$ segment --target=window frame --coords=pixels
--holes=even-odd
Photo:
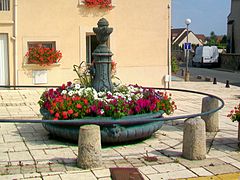
[[[10,11],[10,0],[0,0],[0,11]]]
[[[52,48],[56,50],[56,41],[27,41],[27,49],[30,50],[28,49],[33,48],[40,47],[38,48],[42,47],[47,48],[53,49]],[[31,46],[33,47],[30,47]],[[50,46],[52,47],[49,47]]]

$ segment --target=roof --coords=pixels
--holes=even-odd
[[[181,43],[182,42],[185,37],[186,39],[187,33],[187,31],[182,34],[181,35],[174,43],[174,44],[178,44],[177,45]],[[188,33],[189,34],[191,31],[188,32]]]
[[[183,32],[184,30],[185,32],[186,28],[179,28],[175,29],[171,29],[171,33],[172,39],[174,39],[181,35]]]
[[[197,38],[203,42],[207,41],[206,40],[206,36],[203,34],[195,34]]]

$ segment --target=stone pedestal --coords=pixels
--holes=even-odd
[[[215,132],[219,131],[219,121],[218,112],[213,113],[205,116],[200,117],[205,121],[206,125],[206,131],[209,132]],[[202,112],[206,112],[212,110],[212,109],[216,109],[218,106],[218,100],[214,98],[208,97],[206,97],[202,99]]]
[[[206,139],[205,122],[200,118],[193,118],[185,120],[184,125],[183,144],[183,157],[190,160],[201,160],[206,158]]]
[[[83,169],[87,169],[101,167],[102,163],[101,146],[101,140],[100,131],[100,127],[96,125],[83,125],[85,126],[81,126],[79,131],[78,150],[78,158],[77,162],[78,166],[79,167]]]

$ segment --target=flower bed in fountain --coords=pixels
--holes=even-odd
[[[171,95],[164,92],[157,91],[153,89],[147,89],[136,85],[122,86],[115,87],[113,92],[98,92],[93,88],[90,87],[86,88],[81,88],[80,84],[74,84],[68,81],[67,85],[64,84],[60,87],[56,89],[51,89],[43,93],[39,102],[43,119],[52,119],[53,121],[57,121],[75,119],[96,119],[100,120],[102,119],[106,120],[107,119],[112,120],[121,118],[122,119],[132,121],[130,120],[142,119],[146,118],[151,119],[161,117],[162,113],[171,114],[176,109],[176,105],[171,99]],[[110,127],[108,126],[101,126],[101,130],[102,142],[108,143],[115,142],[123,142],[149,137],[162,126],[163,122],[156,121],[151,123],[126,126],[114,125]],[[54,124],[43,124],[44,127],[53,135],[68,139],[75,141],[78,139],[78,135],[79,127],[66,125],[62,126]]]

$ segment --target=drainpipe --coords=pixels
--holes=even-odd
[[[169,1],[168,8],[168,82],[167,84],[169,89],[171,86],[171,4],[170,6],[171,1]]]
[[[18,50],[17,45],[17,11],[18,1],[16,0],[14,0],[14,86],[18,85],[18,74],[17,70],[18,66],[18,57],[17,48]]]

